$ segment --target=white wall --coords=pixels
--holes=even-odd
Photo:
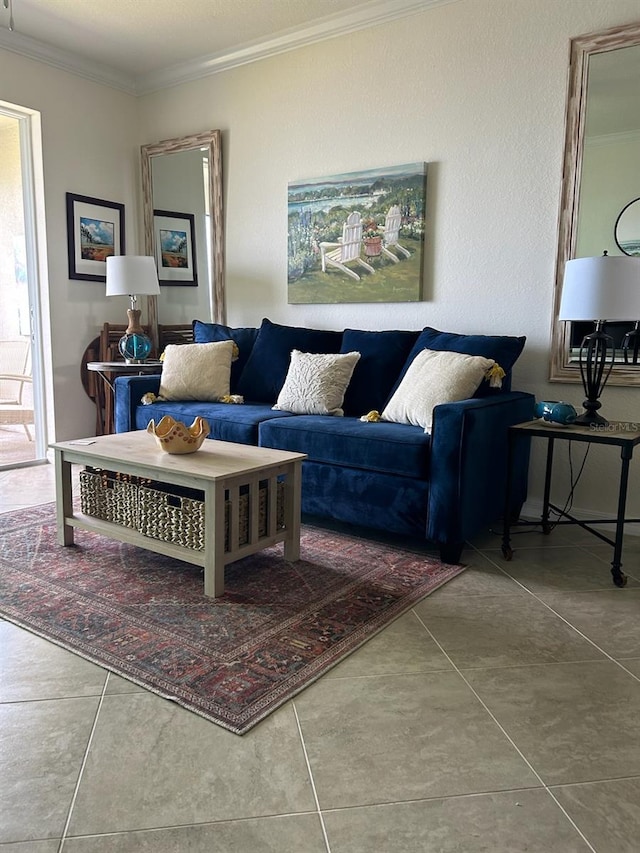
[[[125,203],[126,244],[129,251],[138,251],[137,100],[133,97],[0,49],[1,100],[41,112],[47,240],[44,250],[48,279],[41,283],[45,291],[43,305],[49,305],[50,325],[51,353],[46,352],[45,379],[55,401],[53,414],[48,424],[49,440],[61,440],[93,434],[95,426],[95,408],[84,392],[80,377],[80,362],[85,348],[106,321],[124,323],[129,300],[104,297],[104,283],[70,280],[68,276],[65,192]]]

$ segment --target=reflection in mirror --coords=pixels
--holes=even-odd
[[[156,346],[158,323],[166,325],[189,324],[194,318],[224,322],[225,314],[221,153],[221,132],[215,130],[194,135],[142,146],[142,181],[145,237],[145,253],[156,256],[162,295],[149,298],[148,311],[152,337]]]
[[[592,325],[557,321],[565,262],[573,257],[596,257],[607,251],[609,255],[623,254],[616,237],[616,225],[621,213],[639,194],[630,177],[636,175],[640,152],[640,23],[575,38],[571,43],[570,75],[567,112],[562,193],[559,226],[550,380],[580,381],[577,353],[584,334],[593,331]],[[608,384],[640,385],[640,372],[633,364],[625,363],[624,354],[619,351]],[[620,346],[637,318],[629,318],[629,323],[609,323],[607,331]]]
[[[640,256],[640,198],[636,198],[627,205],[626,205],[619,215],[615,225],[615,237],[616,243],[619,248],[624,254],[632,256]]]

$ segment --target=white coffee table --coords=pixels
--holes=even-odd
[[[143,430],[52,444],[55,454],[56,495],[58,542],[66,547],[74,543],[74,527],[93,530],[111,538],[204,567],[204,593],[215,598],[224,592],[224,569],[227,564],[279,542],[284,542],[284,559],[295,562],[300,556],[301,464],[306,455],[207,439],[199,451],[185,455],[171,455],[160,450],[152,436]],[[147,536],[132,528],[74,511],[71,469],[73,463],[144,478],[161,483],[201,490],[204,494],[205,543],[202,551]],[[240,545],[238,514],[241,488],[249,493],[248,543]],[[258,485],[267,481],[268,522],[265,536],[260,534],[258,520]],[[277,526],[278,479],[284,484],[284,525]],[[229,502],[229,546],[225,551],[225,501]]]

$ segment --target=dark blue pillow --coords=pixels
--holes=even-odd
[[[217,342],[231,339],[237,344],[239,352],[237,359],[232,363],[230,381],[231,393],[236,393],[236,389],[239,379],[252,351],[258,332],[258,328],[235,328],[215,323],[207,323],[194,319],[193,324],[194,339],[195,343],[204,343]]]
[[[356,351],[361,354],[346,392],[343,406],[345,415],[359,417],[373,410],[382,411],[389,398],[395,383],[419,334],[417,331],[386,330],[382,331],[366,331],[346,329],[343,334],[341,353]]]
[[[275,324],[265,318],[260,328],[251,354],[240,377],[238,391],[245,399],[254,402],[262,402],[275,403],[286,378],[290,363],[290,356],[293,349],[310,353],[339,353],[342,337],[342,332],[309,329]]]
[[[430,327],[425,327],[418,337],[409,355],[396,385],[397,387],[416,355],[424,349],[455,352],[493,359],[507,373],[502,382],[502,389],[492,389],[487,380],[483,381],[474,396],[479,397],[498,391],[509,391],[511,386],[511,369],[524,348],[526,337],[504,336],[469,335],[437,331]]]

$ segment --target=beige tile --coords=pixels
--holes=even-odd
[[[640,774],[640,683],[611,661],[605,661],[465,671],[465,676],[516,744],[547,784],[564,784]]]
[[[635,659],[624,659],[622,662],[623,666],[631,672],[636,676],[640,678],[640,657]]]
[[[5,842],[54,838],[62,835],[76,782],[98,706],[98,698],[71,699],[9,703],[0,705],[0,828],[0,843]]]
[[[584,593],[541,594],[541,597],[556,611],[613,657],[617,659],[640,657],[640,589],[628,587],[620,589],[613,587],[607,590]]]
[[[560,620],[543,604],[532,596],[527,594],[515,596],[431,597],[423,600],[415,606],[416,613],[453,661],[460,668],[483,666],[505,666],[517,664],[603,659],[604,655],[569,626]]]
[[[331,853],[365,853],[399,851],[405,853],[521,853],[588,853],[589,847],[546,791],[539,789],[384,805],[325,812],[324,817]]]
[[[552,788],[554,794],[580,829],[599,853],[637,853],[640,848],[640,778],[634,778]]]
[[[20,842],[7,844],[2,846],[2,853],[58,853],[60,843],[60,839],[52,839],[48,840]]]
[[[327,853],[319,817],[316,813],[247,820],[192,826],[122,833],[85,838],[71,838],[65,841],[63,853],[187,853],[228,853],[313,853]]]
[[[21,468],[0,471],[0,511],[5,512],[55,500],[55,490],[54,467],[52,463]]]
[[[495,560],[509,575],[522,584],[529,590],[537,594],[541,594],[554,591],[575,590],[611,589],[613,584],[610,572],[600,559],[583,549],[569,548],[527,548],[520,549],[515,546],[512,560],[499,563],[499,558]],[[632,578],[629,582],[629,587],[639,585]]]
[[[125,678],[110,672],[109,671],[105,693],[108,695],[115,694],[141,692],[148,692],[145,688]]]
[[[2,651],[2,678],[0,682],[0,702],[11,702],[29,700],[84,696],[100,696],[107,677],[105,670],[62,648],[6,621],[0,621],[0,647]]]
[[[324,678],[379,675],[403,672],[418,672],[438,670],[452,670],[452,665],[441,651],[412,611],[399,618],[330,671]]]
[[[457,673],[442,672],[352,679],[326,679],[301,694],[295,701],[320,804],[323,809],[436,796],[447,796],[516,786],[536,787],[539,783]]]
[[[80,835],[124,831],[228,819],[300,812],[313,810],[315,806],[296,721],[290,704],[281,708],[244,736],[240,737],[168,701],[146,692],[105,696],[84,771],[70,825],[70,835]]]
[[[463,555],[463,560],[467,566],[464,572],[454,578],[434,593],[439,599],[445,596],[450,597],[458,597],[462,595],[509,595],[528,594],[508,574],[508,563],[495,555],[493,559],[482,553],[468,549]]]

